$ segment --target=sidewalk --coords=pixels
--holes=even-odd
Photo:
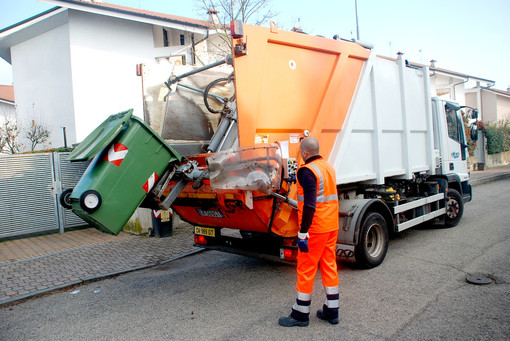
[[[55,234],[2,242],[0,246],[0,306],[15,301],[109,276],[141,269],[168,262],[204,250],[193,246],[193,228],[188,225],[184,227],[174,227],[173,237],[158,238],[131,235],[123,232],[117,236],[111,236],[100,232],[92,228]]]
[[[490,168],[483,171],[475,171],[471,172],[471,178],[470,183],[474,186],[490,182],[499,180],[510,176],[510,165],[506,165],[508,166],[503,166]]]
[[[174,260],[204,250],[193,246],[193,227],[187,226],[174,228],[174,236],[163,238],[154,238],[143,236],[136,236],[121,232],[118,236],[106,235],[92,228],[56,234],[33,237],[9,241],[0,242],[0,306],[26,298],[113,275],[149,267]],[[510,177],[510,166],[505,166],[472,172],[471,182],[473,186]]]

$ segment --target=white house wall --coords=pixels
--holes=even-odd
[[[25,146],[24,150],[29,149],[29,142],[24,136],[24,129],[28,129],[33,119],[37,123],[46,125],[51,131],[49,142],[37,148],[59,147],[64,145],[62,127],[66,127],[68,141],[75,141],[74,126],[74,118],[72,114],[74,108],[71,81],[68,25],[65,24],[12,47],[11,49],[13,80],[15,85],[15,95],[17,107],[18,121],[21,127],[20,142]]]
[[[96,127],[110,115],[132,108],[137,116],[143,117],[141,80],[136,74],[136,64],[149,60],[153,60],[155,52],[162,49],[154,49],[151,25],[74,11],[69,12],[71,62],[77,142],[81,141]]]
[[[156,57],[168,56],[183,46],[155,47],[153,25],[78,11],[69,10],[70,44],[72,76],[77,142],[81,141],[97,126],[110,115],[132,108],[135,114],[143,119],[143,97],[140,77],[136,75],[136,65],[148,62],[154,62]],[[195,40],[202,39],[197,34]],[[186,44],[190,42],[187,34]]]
[[[15,107],[14,105],[8,102],[3,102],[5,101],[0,100],[0,119],[7,118],[14,118],[16,114]],[[1,120],[0,122],[1,124]]]

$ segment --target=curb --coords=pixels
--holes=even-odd
[[[510,173],[500,173],[502,174],[498,174],[490,176],[484,177],[477,179],[472,179],[468,182],[470,182],[472,186],[475,186],[492,182],[500,180],[506,178],[510,177]]]
[[[87,277],[82,279],[40,290],[30,293],[19,296],[14,297],[6,300],[0,301],[0,310],[4,306],[10,304],[17,302],[17,301],[38,296],[69,287],[75,285],[80,285],[85,284],[89,282],[100,280],[108,277],[144,269],[152,267],[159,265],[166,264],[176,260],[190,256],[194,254],[206,251],[206,249],[198,249],[196,250],[190,251],[171,258],[165,260],[136,267],[130,268],[103,274]]]

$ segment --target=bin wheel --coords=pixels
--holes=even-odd
[[[152,228],[148,228],[148,236],[153,237],[154,235],[154,230]]]
[[[60,195],[59,200],[61,205],[66,209],[72,209],[72,203],[70,198],[71,194],[73,191],[73,189],[65,189]]]
[[[96,211],[101,205],[102,201],[101,196],[97,191],[91,190],[87,190],[81,194],[79,202],[82,209],[89,213],[92,213]]]

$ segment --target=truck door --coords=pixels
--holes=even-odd
[[[448,136],[445,148],[447,149],[446,155],[443,155],[444,160],[443,167],[443,174],[454,173],[459,175],[462,181],[468,180],[467,158],[469,157],[467,148],[462,116],[460,111],[460,107],[452,103],[445,102],[444,107],[446,119],[446,123]]]

